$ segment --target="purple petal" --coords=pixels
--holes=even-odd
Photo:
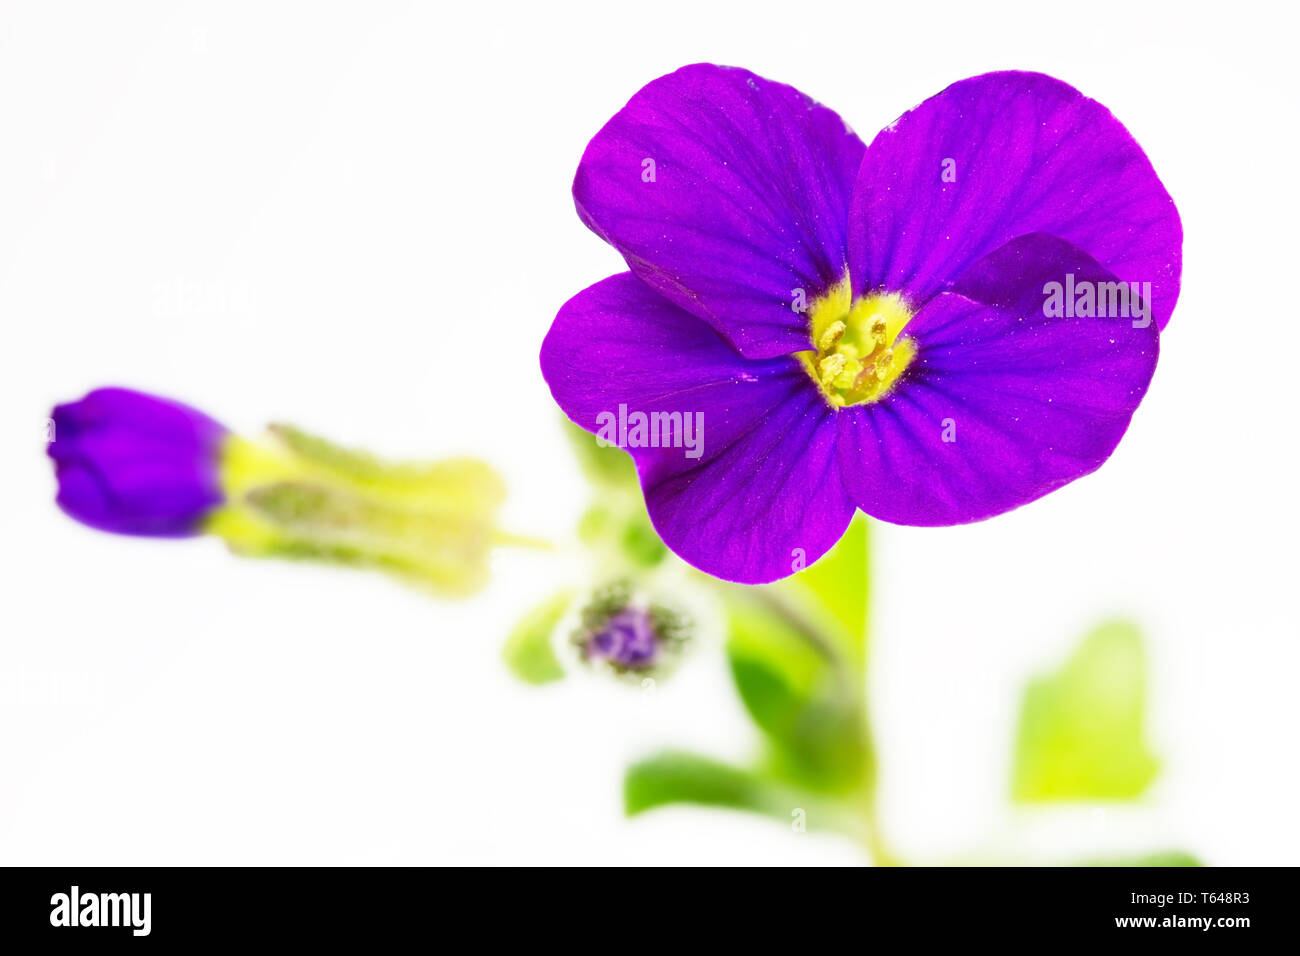
[[[702,427],[699,457],[689,457],[687,447],[630,447],[653,523],[666,544],[685,561],[717,577],[747,583],[761,583],[788,576],[800,562],[811,563],[840,538],[854,510],[842,481],[834,451],[834,414],[802,368],[790,357],[753,361],[741,357],[705,323],[667,302],[634,276],[625,273],[602,281],[570,300],[560,311],[541,349],[541,366],[556,401],[576,424],[596,433],[601,413],[617,413],[621,403],[629,411],[699,414]]]
[[[767,80],[741,69],[699,63],[653,81],[636,94],[592,139],[581,161],[572,191],[582,221],[622,253],[633,272],[666,298],[708,322],[749,358],[767,358],[808,348],[807,320],[793,309],[800,288],[809,302],[843,277],[846,270],[846,227],[850,197],[865,146],[838,115],[791,87]],[[654,181],[646,181],[647,161],[653,161]]]
[[[1113,277],[1086,255],[1052,236],[1024,237],[985,260],[969,281],[971,295],[996,295],[1002,302],[987,304],[954,292],[941,293],[919,311],[902,333],[917,341],[918,353],[893,391],[878,404],[853,406],[840,412],[839,452],[845,480],[858,506],[874,517],[901,524],[934,526],[981,520],[1022,505],[1098,468],[1116,447],[1153,376],[1160,337],[1154,321],[1137,328],[1129,318],[1048,318],[1043,313],[1042,284],[1069,271],[1082,281],[1113,281]]]
[[[855,187],[849,233],[851,274],[857,291],[879,288],[907,293],[917,304],[950,287],[972,265],[1016,237],[1030,233],[1051,233],[1085,251],[1122,280],[1152,283],[1153,316],[1161,329],[1167,323],[1180,291],[1182,229],[1177,210],[1140,146],[1118,120],[1102,105],[1052,77],[1032,73],[1000,71],[958,82],[909,112],[879,134],[867,150]],[[954,161],[955,182],[945,182],[941,176],[948,160]]]
[[[202,413],[183,404],[126,389],[106,388],[93,391],[79,401],[56,406],[52,414],[55,435],[47,450],[55,464],[60,508],[78,521],[101,530],[124,534],[173,537],[198,533],[203,518],[223,500],[218,478],[218,456],[227,433],[224,427]]]

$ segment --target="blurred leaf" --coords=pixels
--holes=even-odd
[[[809,623],[830,638],[848,660],[860,671],[865,661],[869,583],[868,518],[858,513],[838,543],[813,565],[772,587],[809,618]]]
[[[799,706],[816,692],[819,685],[827,680],[831,665],[829,650],[804,633],[798,620],[788,616],[780,604],[771,602],[763,589],[735,588],[724,593],[728,627],[728,651],[731,658],[742,658],[771,672],[795,707]],[[765,705],[758,703],[758,711],[752,711],[760,724],[776,732],[780,729],[764,722]]]
[[[625,812],[630,817],[655,808],[678,804],[714,807],[761,813],[802,829],[836,831],[858,836],[861,823],[856,807],[834,800],[826,800],[757,773],[706,757],[682,751],[664,751],[631,765],[625,772],[624,787]]]
[[[581,541],[590,546],[598,544],[602,539],[610,536],[615,525],[617,518],[612,508],[602,503],[597,503],[592,505],[584,512],[579,521],[577,532]]]
[[[1093,867],[1200,867],[1204,864],[1196,857],[1181,851],[1169,850],[1128,858],[1121,858],[1089,861],[1081,865]]]
[[[774,743],[769,766],[774,775],[820,793],[845,794],[858,791],[868,782],[873,763],[859,711],[832,700],[814,700],[801,712],[792,734]]]
[[[751,656],[742,648],[733,647],[728,651],[732,675],[743,703],[756,723],[766,732],[777,738],[788,739],[792,736],[800,714],[808,699],[789,685],[783,675],[760,659]]]
[[[1031,802],[1137,798],[1157,775],[1158,762],[1144,740],[1145,663],[1140,633],[1134,624],[1122,620],[1104,624],[1088,635],[1060,672],[1031,681],[1024,693],[1016,748],[1013,793],[1016,801]]]
[[[599,486],[638,488],[638,482],[634,463],[626,451],[616,446],[601,446],[594,435],[566,418],[564,418],[564,428],[578,459],[581,468],[590,481]]]
[[[709,758],[679,751],[666,751],[632,764],[625,773],[624,786],[625,813],[631,816],[659,806],[675,803],[687,803],[770,812],[773,808],[772,795],[766,792],[763,782],[753,773]]]
[[[564,671],[555,653],[552,639],[556,627],[568,608],[573,596],[571,590],[558,593],[529,611],[518,623],[509,636],[503,649],[503,657],[508,667],[515,676],[527,683],[538,685],[555,681],[564,677]]]
[[[668,549],[654,529],[643,508],[635,511],[623,526],[620,541],[623,552],[632,562],[639,566],[648,568],[659,564],[667,555]]]
[[[728,591],[728,658],[739,695],[756,724],[768,735],[772,746],[771,768],[777,775],[820,792],[847,792],[860,786],[869,763],[861,700],[854,685],[846,682],[846,673],[833,667],[832,650],[801,628],[799,620],[788,615],[779,603],[770,603],[771,593],[762,589],[737,589]]]

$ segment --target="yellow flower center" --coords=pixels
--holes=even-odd
[[[848,277],[812,303],[809,310],[811,340],[816,350],[798,353],[798,358],[831,405],[836,408],[878,401],[887,394],[916,355],[916,345],[912,339],[899,335],[913,316],[900,295],[893,293],[873,293],[853,301]]]

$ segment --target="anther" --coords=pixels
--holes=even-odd
[[[845,333],[846,329],[846,324],[840,320],[836,320],[829,326],[820,338],[817,343],[819,350],[826,352],[836,345]]]
[[[823,384],[828,384],[836,378],[845,367],[847,361],[844,355],[837,353],[822,358],[818,364],[819,373]]]
[[[881,380],[885,379],[893,360],[893,353],[891,349],[886,349],[875,358],[874,367],[876,377]]]

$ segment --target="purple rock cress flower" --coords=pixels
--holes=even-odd
[[[177,537],[201,533],[204,519],[225,500],[219,481],[219,459],[228,430],[204,414],[181,403],[121,388],[100,388],[78,401],[57,406],[52,410],[53,440],[46,447],[54,462],[58,484],[57,504],[71,517],[94,528],[120,534]]]
[[[594,433],[621,405],[654,416],[668,433],[673,413],[702,413],[704,454],[696,459],[644,432],[627,438],[651,518],[664,541],[687,562],[718,577],[751,584],[775,580],[816,559],[841,536],[856,508],[887,522],[931,526],[977,521],[1013,509],[1097,469],[1116,447],[1154,372],[1160,337],[1179,295],[1182,231],[1176,208],[1138,144],[1105,107],[1048,75],[996,72],[960,81],[897,119],[867,147],[835,113],[794,89],[737,69],[698,63],[649,83],[595,135],[581,160],[572,189],[580,219],[621,253],[630,268],[583,291],[562,306],[541,348],[541,368],[555,399],[574,422]],[[1089,290],[1061,308],[1061,288]]]

